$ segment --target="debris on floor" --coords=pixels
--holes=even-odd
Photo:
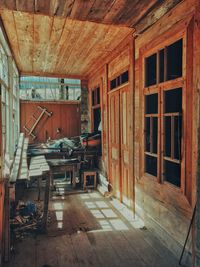
[[[17,205],[13,203],[11,206],[10,215],[10,223],[11,235],[13,236],[14,240],[15,238],[20,239],[24,238],[25,235],[31,232],[32,233],[35,231],[40,229],[43,212],[42,204],[39,202],[35,202],[27,201],[26,203],[22,201],[19,201]]]

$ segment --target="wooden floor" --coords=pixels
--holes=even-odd
[[[135,229],[132,224],[123,217],[118,209],[114,208],[110,200],[101,196],[97,191],[87,193],[76,192],[68,195],[52,196],[50,206],[50,214],[51,220],[48,229],[47,235],[38,235],[34,237],[27,237],[22,241],[15,243],[15,252],[12,257],[9,267],[44,267],[42,266],[55,267],[92,266],[115,267],[119,266],[124,267],[171,267],[178,266],[178,261],[170,251],[148,230]]]

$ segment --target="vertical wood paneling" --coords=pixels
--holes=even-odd
[[[53,115],[47,119],[47,115],[43,118],[36,128],[35,133],[36,131],[37,139],[33,142],[45,142],[47,137],[54,139],[77,136],[80,134],[80,112],[79,103],[53,102],[35,102],[21,101],[20,107],[21,111],[20,126],[21,132],[25,132],[23,126],[29,121],[31,116],[36,110],[38,105],[43,106],[41,107],[46,107],[49,112],[53,112]],[[57,133],[57,128],[61,129],[61,133]],[[30,140],[31,142],[31,137]]]

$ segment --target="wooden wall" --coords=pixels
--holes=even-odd
[[[197,90],[193,90],[193,59],[195,55],[193,53],[193,26],[194,0],[185,0],[165,15],[156,23],[143,33],[139,35],[135,34],[135,43],[133,37],[127,38],[111,55],[102,67],[90,75],[89,84],[89,90],[99,86],[101,89],[103,128],[103,154],[102,159],[104,171],[108,174],[108,179],[115,187],[115,179],[110,172],[110,164],[111,158],[109,142],[109,136],[111,133],[109,122],[109,111],[110,107],[109,98],[109,79],[111,79],[127,67],[130,69],[130,80],[128,85],[130,93],[130,109],[127,115],[130,121],[129,130],[129,139],[130,143],[129,154],[129,166],[130,176],[128,185],[130,190],[129,197],[137,213],[145,220],[145,224],[158,232],[165,240],[171,248],[179,253],[178,248],[181,243],[183,245],[194,205],[196,196],[196,168],[197,140],[196,111],[197,107],[196,98]],[[163,44],[167,41],[173,43],[180,34],[185,34],[186,39],[184,43],[184,71],[183,84],[185,97],[184,104],[184,112],[186,120],[184,135],[184,151],[183,159],[185,167],[185,177],[183,189],[175,188],[166,183],[162,183],[148,177],[144,173],[143,165],[144,145],[144,129],[143,125],[144,117],[144,101],[142,79],[143,81],[143,54],[144,52]],[[172,237],[177,246],[175,250],[170,241]]]
[[[154,25],[145,32],[137,37],[135,43],[135,133],[134,137],[135,157],[134,166],[135,170],[136,190],[136,210],[144,219],[148,225],[157,227],[157,232],[164,228],[162,234],[165,239],[165,232],[181,244],[183,244],[186,236],[189,222],[193,208],[195,204],[195,197],[196,185],[195,187],[196,173],[195,167],[191,161],[191,155],[195,155],[195,135],[195,117],[191,115],[195,112],[193,102],[195,98],[196,91],[193,90],[192,79],[192,60],[194,56],[192,52],[193,26],[194,1],[187,0],[180,4],[167,14]],[[143,158],[144,152],[144,129],[143,125],[144,119],[144,102],[143,87],[142,83],[144,75],[143,69],[144,59],[143,55],[152,49],[164,45],[166,41],[174,43],[181,34],[185,34],[186,38],[184,45],[184,53],[183,57],[184,71],[184,80],[182,85],[187,99],[184,103],[184,114],[185,112],[184,126],[186,133],[184,130],[184,154],[182,160],[184,161],[185,171],[184,189],[182,190],[174,187],[164,182],[160,182],[144,174]]]
[[[114,194],[120,198],[125,203],[129,206],[133,206],[134,183],[133,176],[133,136],[131,132],[133,129],[133,118],[132,114],[133,100],[133,92],[132,88],[133,82],[133,37],[130,36],[122,42],[118,48],[112,53],[104,66],[103,66],[96,72],[91,75],[89,81],[89,88],[90,92],[89,96],[90,104],[90,114],[92,115],[91,99],[91,93],[93,89],[100,87],[101,93],[101,106],[102,128],[102,157],[101,161],[102,165],[102,171],[104,172],[113,188]],[[120,86],[114,90],[110,90],[109,85],[111,80],[127,70],[129,71],[129,82]],[[116,144],[117,148],[111,146],[111,134],[116,134],[119,138]],[[123,133],[126,132],[127,137],[126,144],[122,142],[123,136],[122,131],[122,124],[124,128]],[[124,114],[122,106],[126,102],[126,110]],[[117,159],[112,161],[110,159],[116,154]],[[115,98],[114,102],[110,100],[112,96]],[[113,113],[118,114],[118,116],[112,117]],[[115,107],[111,107],[111,103],[115,103]],[[115,128],[112,132],[113,126]],[[91,115],[91,121],[93,119]],[[120,121],[121,123],[121,129],[120,126]]]
[[[47,138],[56,139],[66,137],[71,137],[76,136],[80,134],[80,110],[79,103],[77,102],[37,102],[21,101],[20,106],[20,126],[21,132],[26,133],[23,126],[27,124],[31,117],[37,109],[37,106],[46,107],[49,112],[52,112],[52,116],[47,119],[46,121],[42,120],[38,125],[35,131],[37,136],[34,142],[45,142]],[[56,133],[58,128],[60,129],[60,133]]]

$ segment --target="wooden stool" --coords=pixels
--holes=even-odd
[[[96,179],[97,181],[96,176],[96,171],[84,171],[83,174],[83,188],[84,190],[88,188],[96,188],[96,181],[97,183]],[[93,184],[89,184],[87,185],[88,180],[87,179],[88,176],[91,176],[93,179]]]

